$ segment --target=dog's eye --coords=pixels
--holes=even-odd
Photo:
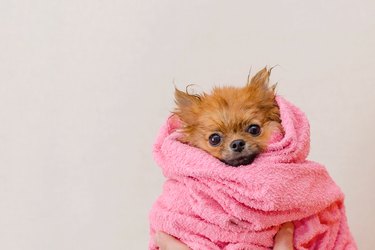
[[[254,136],[258,136],[261,132],[261,129],[259,125],[253,124],[249,126],[247,130],[247,132]]]
[[[213,146],[218,146],[221,142],[222,139],[220,135],[216,133],[212,134],[209,137],[209,143]]]

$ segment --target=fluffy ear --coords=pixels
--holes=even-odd
[[[176,108],[174,113],[180,118],[180,120],[186,124],[191,124],[195,123],[197,110],[199,109],[199,105],[201,102],[201,96],[197,95],[189,94],[185,92],[181,91],[176,88],[175,89],[175,102],[177,107]]]
[[[269,78],[271,71],[266,68],[268,67],[265,67],[261,70],[253,77],[251,79],[248,83],[249,86],[260,87],[267,89],[268,89]]]
[[[185,92],[181,91],[176,88],[175,89],[175,100],[177,107],[182,109],[189,108],[193,107],[193,106],[198,104],[200,101],[200,97],[197,95],[192,95]]]
[[[276,85],[276,84],[269,86],[269,79],[271,72],[271,70],[274,68],[267,69],[267,67],[264,67],[263,69],[258,72],[257,73],[254,77],[253,76],[249,82],[248,82],[247,86],[251,88],[254,88],[258,90],[266,92],[270,92],[275,93]]]

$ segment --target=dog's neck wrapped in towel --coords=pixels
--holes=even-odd
[[[177,238],[193,249],[271,249],[274,243],[273,239],[282,223],[291,221],[295,224],[294,241],[294,249],[358,249],[348,228],[343,201],[344,195],[328,174],[323,165],[306,160],[309,150],[310,141],[308,120],[301,111],[278,95],[277,100],[279,106],[284,134],[274,135],[266,151],[258,156],[252,164],[238,168],[230,167],[200,149],[182,143],[177,140],[179,136],[178,129],[180,125],[176,118],[170,117],[162,128],[156,142],[154,149],[154,156],[167,179],[162,193],[155,203],[150,213],[151,237],[157,231],[163,231]],[[158,249],[151,238],[150,249]]]

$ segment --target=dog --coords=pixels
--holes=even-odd
[[[183,143],[202,149],[226,164],[233,167],[251,164],[256,157],[265,150],[273,133],[282,131],[281,121],[279,108],[275,99],[276,95],[275,91],[276,85],[269,86],[269,78],[272,70],[265,67],[253,76],[244,87],[215,87],[210,93],[192,94],[175,89],[175,100],[176,106],[173,112],[179,119],[182,125],[180,130],[181,136],[179,140]]]

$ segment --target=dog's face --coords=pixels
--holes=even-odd
[[[182,123],[181,131],[182,135],[180,139],[183,142],[202,149],[231,166],[237,166],[250,164],[259,153],[266,149],[270,137],[275,130],[281,131],[279,109],[275,100],[274,86],[269,88],[268,83],[270,71],[264,69],[257,73],[246,86],[241,88],[229,87],[215,88],[211,94],[193,95],[180,91],[176,89],[175,95],[177,107],[174,113],[178,116]]]

